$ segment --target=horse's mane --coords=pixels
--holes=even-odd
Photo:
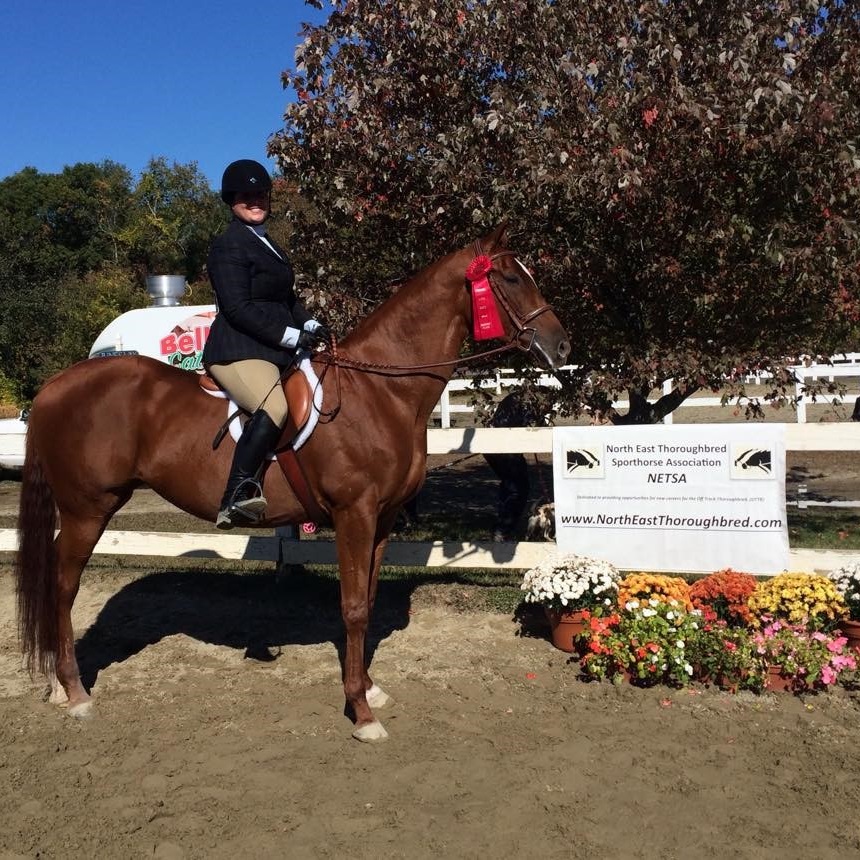
[[[378,338],[395,337],[404,340],[417,333],[428,324],[428,316],[439,303],[443,303],[447,312],[455,298],[454,294],[444,295],[446,289],[450,291],[452,282],[450,277],[446,277],[444,270],[450,268],[453,258],[464,252],[457,251],[431,263],[407,279],[388,297],[379,304],[366,316],[359,321],[353,330],[340,341],[345,348],[357,349]]]

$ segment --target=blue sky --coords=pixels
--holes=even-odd
[[[181,163],[195,161],[215,189],[226,164],[237,158],[254,158],[272,167],[264,152],[268,135],[282,128],[283,111],[293,92],[281,89],[280,72],[291,67],[302,21],[321,23],[327,16],[298,0],[232,2],[205,0],[1,0],[0,5],[0,47],[4,61],[0,98],[3,132],[0,141],[0,179],[29,166],[46,173],[59,172],[66,164],[111,160],[125,165],[136,178],[153,155]]]

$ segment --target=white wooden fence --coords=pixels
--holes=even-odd
[[[797,401],[796,422],[806,423],[806,406],[812,400],[801,391],[807,379],[816,380],[823,377],[833,382],[836,377],[851,377],[860,378],[860,353],[850,352],[831,356],[831,364],[798,365],[791,368],[796,377],[795,394]],[[433,413],[439,415],[441,428],[451,428],[451,414],[473,414],[474,408],[467,404],[455,404],[451,402],[451,395],[473,390],[473,380],[464,378],[450,379]],[[516,376],[512,369],[498,369],[494,377],[480,381],[480,387],[493,390],[498,397],[505,389],[522,385],[522,379]],[[714,396],[693,396],[683,401],[678,408],[703,407],[721,407],[721,398]],[[851,389],[847,390],[845,396],[828,395],[827,402],[833,404],[851,403],[860,393],[856,385]],[[560,384],[553,374],[542,374],[536,382],[540,387],[559,388]],[[755,373],[745,376],[746,384],[759,384],[771,377],[769,373]],[[629,408],[629,402],[621,398],[613,403],[614,409],[625,410]],[[673,380],[667,380],[662,387],[662,392],[665,396],[673,391]],[[672,413],[663,418],[663,424],[673,424]],[[576,370],[575,366],[564,366],[563,371]]]
[[[308,564],[336,564],[334,542],[318,540],[290,540],[277,537],[222,534],[185,534],[153,532],[106,531],[95,550],[97,554],[118,555],[237,559]],[[391,541],[384,562],[390,565],[426,567],[524,569],[532,566],[555,550],[555,544],[538,542],[499,543],[491,542],[460,543],[454,542],[409,542]],[[428,432],[428,454],[508,453],[515,452],[546,454],[552,452],[552,430],[548,428],[503,429],[498,428],[434,429]],[[786,424],[786,448],[793,451],[860,451],[860,424],[846,422],[839,424]],[[790,569],[797,571],[821,571],[834,569],[850,561],[860,561],[860,551],[821,551],[797,549],[790,552]],[[0,551],[15,551],[17,534],[11,529],[0,530]]]

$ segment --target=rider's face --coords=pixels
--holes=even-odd
[[[252,225],[261,224],[265,221],[269,214],[270,202],[268,192],[237,192],[234,198],[234,202],[231,208],[233,213],[239,220]]]

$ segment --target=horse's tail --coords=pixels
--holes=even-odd
[[[22,648],[31,674],[40,671],[46,674],[53,671],[58,644],[57,603],[58,599],[57,560],[54,537],[57,523],[57,513],[53,492],[45,477],[32,432],[28,431],[20,497],[18,524],[18,549],[15,566],[19,634]]]

